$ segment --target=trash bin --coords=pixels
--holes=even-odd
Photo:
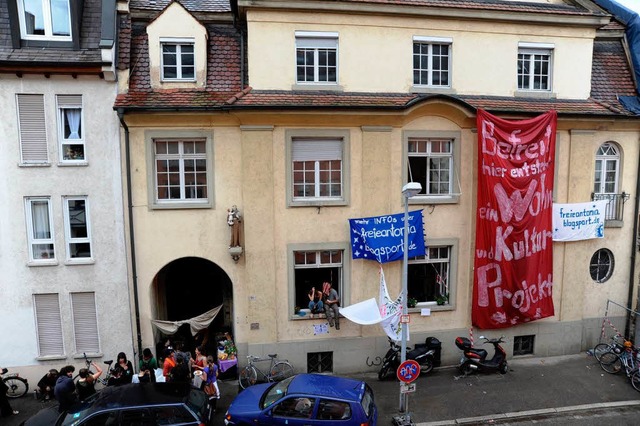
[[[441,343],[438,338],[432,337],[427,337],[425,341],[425,345],[426,344],[428,349],[434,349],[435,353],[434,354],[434,366],[440,366],[441,362]]]

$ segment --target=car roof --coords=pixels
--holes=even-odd
[[[161,404],[176,404],[184,402],[187,398],[191,389],[190,383],[138,383],[116,386],[111,386],[103,388],[90,403],[90,412],[108,409]]]
[[[364,381],[348,378],[318,374],[299,374],[294,377],[289,386],[287,392],[290,394],[304,394],[342,399],[359,402],[362,398],[364,391],[366,385]]]

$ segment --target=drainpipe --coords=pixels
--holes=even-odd
[[[136,255],[133,219],[131,179],[130,143],[130,134],[129,129],[124,120],[124,110],[118,107],[117,114],[125,133],[125,146],[127,198],[129,223],[129,234],[131,249],[131,266],[134,301],[135,318],[137,334],[138,357],[142,352],[142,344],[140,315],[138,291]]]
[[[628,309],[627,319],[625,327],[625,336],[630,336],[630,329],[632,321],[633,305],[633,295],[635,283],[635,266],[638,248],[637,247],[638,217],[640,208],[639,204],[640,180],[640,150],[639,152],[638,161],[636,174],[637,178],[635,191],[634,202],[633,232],[630,239],[631,241],[631,261],[629,273],[629,278]],[[634,341],[638,342],[640,327],[638,327],[637,319],[636,317],[635,337]],[[640,292],[636,303],[636,307],[640,301]]]

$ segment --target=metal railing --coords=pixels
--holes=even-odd
[[[592,193],[591,196],[592,201],[604,200],[608,201],[605,212],[605,221],[623,221],[624,203],[629,199],[630,195],[624,192],[620,194],[617,194]]]

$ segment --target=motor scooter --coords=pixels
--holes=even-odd
[[[436,349],[440,344],[439,340],[434,337],[427,337],[424,344],[416,344],[414,349],[407,347],[406,360],[415,360],[420,366],[420,374],[426,374],[433,370],[434,366],[434,358]],[[391,372],[395,373],[400,365],[401,355],[401,347],[393,340],[388,337],[390,347],[383,360],[378,376],[378,380],[384,380]]]
[[[473,347],[469,339],[462,337],[456,337],[455,342],[456,346],[463,351],[458,370],[466,376],[476,370],[487,372],[492,372],[496,371],[505,375],[508,371],[508,367],[505,350],[499,344],[504,342],[504,335],[499,338],[489,339],[484,336],[480,336],[480,339],[484,339],[484,344],[489,343],[494,346],[494,353],[492,359],[487,359],[488,354],[486,350]]]

